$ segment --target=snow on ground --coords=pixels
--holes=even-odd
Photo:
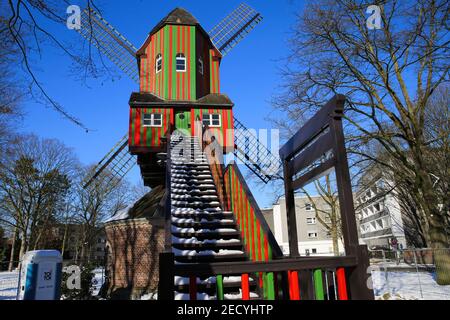
[[[438,285],[435,280],[435,274],[430,272],[416,272],[412,270],[408,271],[390,271],[386,272],[382,269],[380,270],[372,271],[372,275],[373,287],[376,299],[385,299],[396,300],[400,299],[441,300],[450,300],[450,285],[444,286]]]
[[[0,300],[15,300],[16,298],[19,276],[18,270],[11,272],[0,272]],[[98,268],[93,271],[94,273],[94,277],[92,283],[93,292],[93,296],[97,296],[104,281],[104,268]]]
[[[14,300],[16,299],[17,291],[19,276],[19,272],[18,271],[14,271],[12,272],[0,272],[0,300]]]
[[[444,286],[436,285],[434,272],[421,272],[417,273],[414,271],[390,271],[386,272],[382,269],[372,270],[372,276],[374,291],[377,299],[413,299],[436,300],[450,300],[450,285]],[[18,283],[18,271],[12,272],[0,272],[0,300],[15,300]],[[103,283],[103,270],[99,268],[94,270],[95,274],[93,282],[93,294],[97,295]],[[154,295],[149,295],[141,298],[144,299],[154,299]],[[178,279],[179,283],[186,279]],[[238,279],[225,279],[228,281]],[[201,297],[204,299],[213,297]],[[212,283],[212,278],[208,280]],[[182,296],[177,297],[182,299]]]

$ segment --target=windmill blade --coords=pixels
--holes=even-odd
[[[222,54],[224,56],[243,39],[252,30],[262,21],[263,17],[255,10],[246,4],[245,3],[241,3],[238,8],[233,11],[213,28],[209,33],[212,41]]]
[[[260,142],[258,138],[241,123],[238,119],[234,118],[235,130],[235,144],[234,155],[239,159],[257,176],[265,183],[268,183],[270,180],[282,177],[279,173],[281,168],[281,162],[278,156],[275,156],[265,145]]]
[[[128,144],[128,135],[125,135],[107,154],[95,167],[91,174],[84,181],[83,188],[87,188],[89,185],[97,183],[109,186],[109,190],[112,190],[132,168],[136,163],[134,156],[129,153],[127,148]]]
[[[84,9],[81,14],[81,28],[77,30],[80,34],[99,50],[103,54],[106,56],[133,80],[138,83],[139,79],[138,68],[135,55],[137,50],[137,48],[132,44],[122,35],[95,11],[91,9]]]

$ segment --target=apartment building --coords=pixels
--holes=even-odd
[[[389,248],[392,239],[395,238],[399,246],[406,248],[407,242],[405,235],[404,226],[401,207],[395,193],[395,189],[391,188],[389,183],[382,175],[366,183],[364,188],[362,188],[356,193],[355,200],[356,215],[359,226],[360,242],[367,245],[369,249],[383,248],[381,247]]]
[[[318,213],[322,221],[327,225],[331,224],[331,220],[329,216],[326,212],[331,212],[331,209],[322,198],[318,196],[309,198],[300,196],[295,198],[296,212],[296,217],[299,253],[303,256],[316,255],[333,255],[333,242],[330,234],[324,224],[320,222],[316,215],[313,204],[313,202],[319,210],[326,213]],[[263,209],[262,211],[277,241],[282,249],[284,254],[289,254],[289,245],[287,225],[286,207],[285,198],[283,197],[271,208]],[[343,242],[339,240],[338,248],[340,253],[343,253]]]

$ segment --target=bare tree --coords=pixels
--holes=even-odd
[[[91,184],[85,188],[83,186],[84,178],[94,167],[87,168],[79,168],[80,177],[75,184],[75,191],[76,195],[74,203],[73,201],[74,221],[80,226],[80,233],[77,240],[80,253],[79,257],[83,263],[90,261],[91,250],[96,238],[100,231],[102,226],[106,219],[115,215],[120,210],[126,208],[129,203],[131,198],[130,187],[127,181],[122,180],[117,184],[110,183],[109,179],[101,179]],[[116,185],[112,190],[111,185]]]
[[[332,239],[333,249],[334,256],[339,256],[339,240],[343,240],[342,228],[339,207],[339,203],[337,191],[333,186],[333,181],[328,173],[324,178],[314,181],[314,190],[325,204],[325,207],[316,201],[314,196],[304,187],[301,189],[310,202],[314,210],[316,219],[325,229]]]
[[[57,28],[65,28],[68,16],[66,10],[72,3],[67,0],[5,0],[0,3],[0,40],[8,39],[8,47],[14,54],[14,59],[3,60],[2,64],[17,71],[18,75],[26,85],[20,89],[21,94],[26,93],[28,98],[34,99],[38,102],[56,111],[65,119],[89,132],[89,130],[79,119],[66,110],[60,103],[56,101],[39,80],[37,72],[38,66],[35,61],[34,57],[41,57],[46,53],[44,49],[45,45],[50,45],[55,47],[73,62],[75,68],[84,76],[77,78],[97,77],[102,74],[110,76],[111,74],[99,56],[95,56],[90,44],[84,47],[71,44],[67,39],[58,35]],[[83,2],[85,8],[100,11],[96,6],[93,0],[87,0]],[[89,16],[87,28],[91,26],[91,20]]]
[[[381,30],[370,30],[366,25],[367,18],[366,11],[368,4],[352,0],[342,0],[332,1],[324,0],[309,2],[305,7],[304,13],[298,16],[298,24],[294,31],[291,43],[292,53],[284,73],[286,84],[284,92],[274,100],[275,107],[288,116],[278,124],[285,127],[303,121],[310,116],[334,94],[343,93],[349,98],[345,114],[349,153],[353,162],[375,162],[393,172],[409,185],[409,191],[426,218],[427,223],[428,245],[436,250],[449,247],[449,238],[446,229],[446,213],[441,205],[444,195],[434,188],[434,179],[425,157],[432,144],[443,137],[439,134],[430,140],[426,127],[430,99],[437,88],[448,80],[449,61],[448,44],[448,1],[425,0],[407,1],[390,0],[374,2],[380,6]],[[450,252],[439,250],[435,257],[439,268],[437,283],[450,284]],[[375,158],[367,151],[367,144],[374,141],[389,155],[389,163]]]
[[[74,165],[76,161],[72,151],[56,140],[42,139],[32,135],[22,137],[15,147],[15,153],[5,161],[0,163],[0,221],[14,230],[14,238],[19,235],[20,241],[19,259],[30,248],[37,248],[38,244],[50,221],[54,218],[66,191],[69,187]],[[11,258],[13,257],[15,248],[12,249]]]

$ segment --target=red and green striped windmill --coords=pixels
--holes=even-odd
[[[233,115],[233,103],[228,97],[220,92],[220,60],[262,20],[262,16],[246,4],[242,4],[207,33],[190,13],[183,9],[177,8],[171,12],[153,28],[142,46],[138,49],[133,45],[95,11],[86,9],[82,12],[81,19],[82,26],[78,31],[133,80],[139,83],[139,92],[133,92],[129,100],[130,110],[130,124],[129,131],[97,165],[93,172],[86,180],[85,187],[96,181],[108,179],[107,185],[113,186],[129,172],[136,162],[135,155],[145,184],[152,187],[163,182],[164,174],[158,164],[157,154],[162,151],[161,138],[170,130],[176,129],[188,131],[192,135],[197,134],[194,122],[199,119],[213,131],[225,153],[232,152],[240,159],[260,178],[266,183],[275,176],[267,170],[280,162],[254,135],[243,133],[246,129]]]

